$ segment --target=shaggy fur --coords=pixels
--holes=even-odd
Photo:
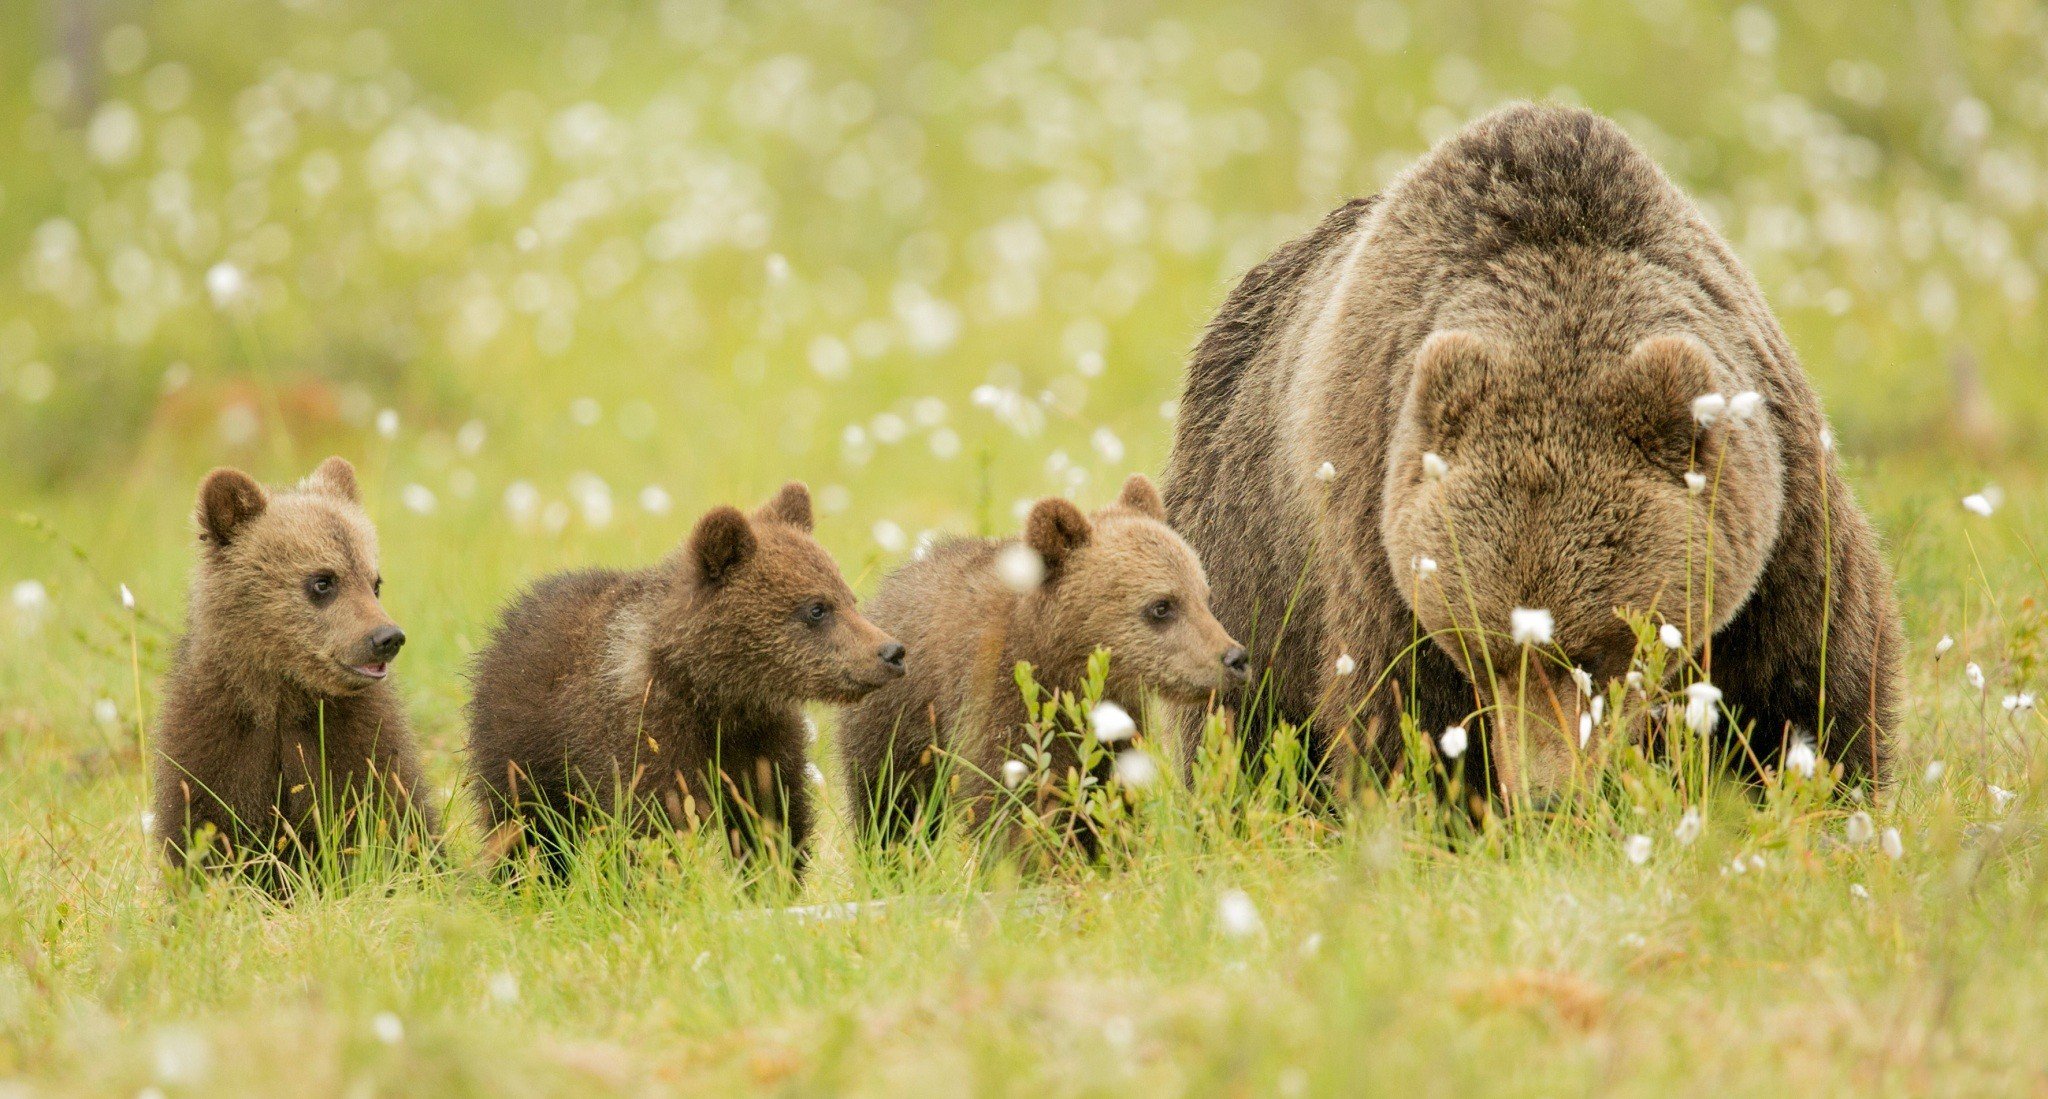
[[[903,647],[860,615],[838,568],[812,537],[812,504],[804,485],[792,483],[752,516],[721,506],[702,516],[684,546],[654,567],[632,572],[593,570],[548,576],[509,606],[489,645],[475,658],[468,746],[486,821],[500,830],[521,821],[559,875],[577,834],[599,820],[622,820],[638,831],[712,823],[724,830],[737,855],[748,856],[768,842],[786,842],[802,862],[813,816],[801,702],[852,702],[903,674]]]
[[[1064,498],[1043,499],[1029,512],[1023,541],[1045,565],[1038,588],[1021,595],[1002,574],[1002,555],[1019,540],[963,539],[948,541],[888,577],[868,609],[877,622],[906,640],[918,654],[907,677],[845,711],[838,732],[855,816],[865,837],[890,843],[934,819],[929,811],[942,754],[955,757],[958,776],[949,793],[955,802],[969,803],[989,796],[1005,762],[1016,757],[1027,713],[1012,670],[1027,661],[1042,688],[1077,691],[1092,653],[1102,647],[1112,653],[1104,697],[1138,713],[1147,690],[1192,704],[1243,682],[1247,655],[1210,613],[1208,584],[1196,555],[1166,523],[1164,503],[1148,478],[1133,476],[1116,503],[1087,517]],[[1075,764],[1070,751],[1052,766],[1056,776]]]
[[[428,837],[437,829],[433,808],[423,797],[419,757],[405,714],[385,674],[404,638],[378,603],[381,585],[375,532],[361,509],[353,467],[332,457],[296,488],[271,492],[240,471],[217,469],[202,482],[196,513],[200,549],[183,634],[166,675],[154,766],[154,832],[171,864],[237,865],[277,889],[288,883],[280,869],[304,866],[327,843],[352,843],[363,825]]]
[[[1495,789],[1541,798],[1584,763],[1576,734],[1580,697],[1563,670],[1583,666],[1601,683],[1627,672],[1632,640],[1616,608],[1647,611],[1680,626],[1763,763],[1775,762],[1792,735],[1810,735],[1857,780],[1883,776],[1894,719],[1900,630],[1889,576],[1872,531],[1823,443],[1827,426],[1815,394],[1749,274],[1687,198],[1610,122],[1582,110],[1518,104],[1449,137],[1378,197],[1349,204],[1242,280],[1194,354],[1166,485],[1170,514],[1213,570],[1218,617],[1272,668],[1247,724],[1322,715],[1319,746],[1341,765],[1362,757],[1384,768],[1399,751],[1399,715],[1411,696],[1423,729],[1433,733],[1499,704],[1523,714],[1490,729]],[[1556,616],[1555,645],[1532,655],[1526,682],[1508,630],[1514,607],[1545,608]],[[1695,396],[1748,390],[1765,397],[1754,419],[1699,427],[1690,413]],[[1424,475],[1425,452],[1449,463],[1442,481]],[[1691,469],[1714,483],[1693,496],[1682,478]],[[1357,660],[1357,675],[1331,675],[1340,654]],[[1418,623],[1434,640],[1409,653]],[[1420,579],[1418,556],[1438,562],[1435,575]],[[1329,484],[1314,475],[1324,461],[1337,471]]]

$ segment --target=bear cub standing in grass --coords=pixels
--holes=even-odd
[[[469,747],[494,848],[507,849],[524,834],[538,845],[552,875],[562,876],[576,835],[611,820],[637,832],[714,823],[743,857],[770,843],[786,842],[800,870],[812,819],[803,701],[850,702],[903,675],[905,648],[857,613],[856,601],[830,556],[812,539],[812,502],[805,486],[793,482],[751,517],[725,505],[702,516],[683,547],[652,568],[630,572],[587,570],[549,576],[512,604],[475,664]]]
[[[294,489],[270,492],[240,470],[217,469],[202,482],[196,512],[200,553],[188,607],[187,628],[166,675],[154,766],[155,832],[171,864],[234,865],[277,890],[290,884],[283,871],[307,869],[327,849],[358,846],[363,840],[418,840],[436,831],[435,813],[424,799],[418,750],[387,674],[405,636],[382,609],[376,535],[361,507],[353,466],[335,456]]]
[[[1028,715],[1012,669],[1027,661],[1040,687],[1076,693],[1096,648],[1111,654],[1103,698],[1136,712],[1147,690],[1194,704],[1244,682],[1248,655],[1209,612],[1207,580],[1195,554],[1165,522],[1165,507],[1153,483],[1140,474],[1128,479],[1117,503],[1088,517],[1065,498],[1041,499],[1028,514],[1023,541],[968,538],[947,541],[887,578],[869,608],[874,620],[911,644],[920,655],[909,676],[845,712],[839,733],[855,818],[865,838],[892,843],[934,823],[937,807],[930,803],[947,755],[958,770],[946,793],[964,806],[991,800],[1007,763],[1020,757]],[[1070,744],[1054,754],[1050,777],[1059,782],[1077,761]]]

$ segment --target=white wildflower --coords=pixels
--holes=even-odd
[[[1698,839],[1703,830],[1703,818],[1697,806],[1686,808],[1674,830],[1674,837],[1680,845],[1690,845]]]
[[[112,698],[101,698],[94,703],[93,710],[95,720],[104,725],[113,725],[118,723],[120,717],[118,706]]]
[[[1937,759],[1929,762],[1923,773],[1923,782],[1930,784],[1934,784],[1940,781],[1945,773],[1946,767],[1945,761]]]
[[[638,496],[639,504],[644,511],[652,515],[667,515],[673,507],[673,500],[670,493],[660,485],[650,484],[642,489]]]
[[[480,420],[472,419],[461,425],[456,434],[456,444],[461,454],[472,457],[478,454],[483,449],[487,436],[487,426]]]
[[[119,586],[119,593],[122,604],[125,609],[132,611],[136,609],[136,600],[129,586],[122,582]]]
[[[1595,686],[1592,674],[1580,667],[1573,667],[1570,672],[1572,678],[1582,696],[1590,699],[1594,694]]]
[[[1694,496],[1703,495],[1708,485],[1708,480],[1704,473],[1696,471],[1688,471],[1682,476],[1689,493]]]
[[[1623,847],[1624,853],[1630,863],[1636,865],[1643,865],[1650,859],[1653,849],[1653,840],[1646,834],[1633,834],[1626,839]]]
[[[1859,882],[1850,884],[1849,891],[1854,898],[1868,900],[1870,896],[1866,886]]]
[[[1867,811],[1859,810],[1848,816],[1845,825],[1845,837],[1851,845],[1861,846],[1871,841],[1875,835],[1875,826],[1871,816]]]
[[[206,273],[205,282],[208,294],[217,308],[225,308],[241,300],[247,290],[247,280],[243,271],[233,263],[223,261],[213,265]]]
[[[1137,731],[1134,721],[1126,710],[1114,702],[1100,702],[1090,711],[1089,718],[1097,740],[1104,744],[1120,743],[1131,739]]]
[[[2003,708],[2010,713],[2022,713],[2033,709],[2036,704],[2036,696],[2030,692],[2023,692],[2006,696],[2003,700]]]
[[[436,510],[437,499],[432,490],[418,483],[409,483],[401,489],[401,501],[407,509],[421,515],[430,515]]]
[[[890,553],[901,552],[908,544],[908,536],[900,525],[887,519],[876,522],[873,526],[871,533],[877,545],[884,551]]]
[[[1687,686],[1686,693],[1685,720],[1688,726],[1697,733],[1706,734],[1712,732],[1717,725],[1720,715],[1719,704],[1724,694],[1719,688],[1708,682],[1702,681]]]
[[[1983,493],[1973,493],[1963,498],[1962,504],[1965,509],[1981,517],[1991,517],[1994,513],[1997,507],[1990,497]]]
[[[1966,680],[1972,688],[1981,693],[1986,689],[1987,683],[1985,675],[1980,665],[1974,662],[1966,664],[1965,673]]]
[[[1332,462],[1325,461],[1319,466],[1314,475],[1316,480],[1327,483],[1333,481],[1336,476],[1336,470]]]
[[[1993,801],[1994,809],[1999,813],[2004,813],[2018,794],[1987,782],[1986,787]]]
[[[1825,454],[1831,454],[1835,446],[1835,439],[1831,429],[1823,428],[1819,434],[1818,441],[1821,451]]]
[[[1581,713],[1579,717],[1578,745],[1582,751],[1588,746],[1595,724],[1594,715],[1590,711]]]
[[[397,436],[400,424],[399,416],[395,409],[385,408],[377,413],[374,422],[375,431],[380,436],[388,440],[393,439]]]
[[[143,810],[139,815],[138,819],[139,827],[143,834],[150,835],[154,833],[155,821],[156,814],[150,810]]]
[[[1935,659],[1939,660],[1953,649],[1955,642],[1951,636],[1945,635],[1936,643],[1934,650]]]
[[[1419,555],[1414,558],[1413,565],[1413,570],[1418,580],[1427,579],[1435,575],[1440,567],[1438,563],[1433,557]]]
[[[1258,934],[1262,928],[1262,922],[1256,906],[1249,896],[1240,890],[1232,889],[1221,894],[1218,900],[1218,922],[1221,929],[1228,937],[1243,939]]]
[[[1693,418],[1701,428],[1711,427],[1729,408],[1728,398],[1717,392],[1700,395],[1692,401],[1691,410]]]
[[[12,588],[10,597],[12,605],[18,615],[26,619],[34,619],[39,617],[48,609],[49,603],[48,591],[44,584],[37,580],[30,579],[17,582]]]
[[[1463,725],[1454,725],[1445,729],[1439,739],[1439,744],[1445,757],[1449,759],[1457,759],[1466,751],[1469,741],[1468,732]]]
[[[1904,849],[1902,835],[1898,827],[1889,827],[1883,830],[1880,839],[1880,847],[1884,854],[1889,858],[1895,861],[1901,859],[1904,854]]]
[[[372,1019],[372,1028],[376,1037],[385,1044],[396,1044],[404,1039],[404,1026],[402,1021],[396,1014],[389,1012],[380,1012]]]
[[[1764,400],[1763,395],[1755,391],[1743,391],[1730,398],[1727,405],[1727,412],[1731,422],[1742,423],[1750,420],[1761,410]]]
[[[1028,594],[1038,589],[1043,582],[1045,574],[1045,565],[1042,557],[1036,550],[1021,542],[1008,544],[997,557],[997,573],[1006,587],[1019,594]]]
[[[500,1005],[508,1005],[517,1001],[519,996],[519,983],[517,977],[510,972],[500,971],[492,976],[488,984],[488,992],[491,999]]]
[[[1334,673],[1340,677],[1348,677],[1355,672],[1357,665],[1355,660],[1349,653],[1343,653],[1337,658],[1334,664]]]
[[[1638,669],[1632,669],[1625,674],[1625,684],[1629,690],[1642,694],[1645,690],[1646,682],[1643,672]]]
[[[1802,737],[1796,737],[1782,758],[1785,771],[1797,773],[1806,778],[1811,778],[1816,771],[1818,760],[1816,749],[1812,742]]]
[[[1517,607],[1511,612],[1510,627],[1511,637],[1517,645],[1550,645],[1554,634],[1554,618],[1548,610]]]
[[[1684,639],[1682,631],[1675,625],[1667,622],[1660,627],[1658,633],[1659,640],[1666,648],[1674,651],[1684,649]]]
[[[1021,760],[1012,759],[1005,762],[1002,769],[1003,773],[1003,780],[1006,787],[1013,789],[1020,785],[1028,775],[1029,769],[1027,764]]]
[[[1447,461],[1439,455],[1433,452],[1425,452],[1420,459],[1425,482],[1440,482],[1448,475],[1449,469]]]
[[[1136,789],[1148,787],[1157,779],[1159,771],[1156,761],[1146,752],[1134,748],[1118,753],[1114,766],[1115,777],[1124,785]]]

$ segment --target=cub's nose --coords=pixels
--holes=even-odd
[[[882,663],[895,674],[902,674],[905,670],[906,647],[900,643],[890,642],[879,649],[877,654]]]
[[[373,631],[368,638],[371,654],[379,661],[387,661],[396,656],[406,641],[402,630],[394,625],[385,625]]]
[[[1248,676],[1249,666],[1249,654],[1243,646],[1234,646],[1222,653],[1221,662],[1232,679],[1241,681]]]

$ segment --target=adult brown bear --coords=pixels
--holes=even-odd
[[[1311,745],[1341,768],[1358,759],[1382,769],[1399,756],[1404,708],[1430,736],[1501,706],[1524,715],[1488,726],[1494,789],[1535,799],[1558,790],[1597,743],[1578,735],[1582,697],[1563,669],[1583,668],[1597,685],[1629,672],[1635,639],[1616,609],[1647,612],[1675,626],[1735,720],[1719,722],[1719,735],[1745,734],[1756,761],[1771,765],[1796,737],[1809,737],[1855,781],[1883,777],[1893,725],[1900,632],[1890,578],[1870,526],[1840,475],[1819,402],[1750,275],[1698,210],[1616,126],[1583,109],[1512,105],[1452,135],[1379,195],[1347,204],[1242,279],[1192,358],[1165,492],[1172,520],[1208,563],[1218,618],[1270,673],[1240,719],[1254,748],[1273,718],[1316,721]]]

